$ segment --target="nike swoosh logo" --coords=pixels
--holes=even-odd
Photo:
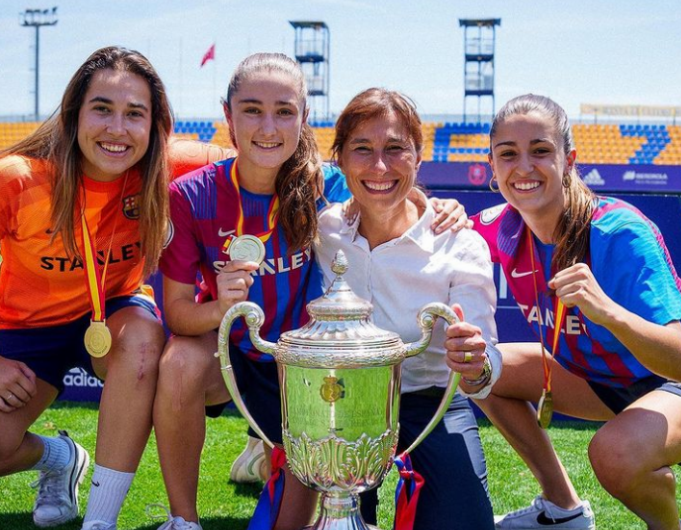
[[[100,483],[98,482],[92,481],[92,485],[96,487],[100,487]]]
[[[552,526],[565,523],[583,516],[583,513],[577,513],[577,514],[562,518],[548,518],[543,510],[537,517],[537,523],[543,526]]]
[[[220,227],[218,233],[219,237],[225,237],[230,235],[234,233],[236,231],[234,230],[223,231]]]
[[[514,268],[511,273],[512,278],[520,278],[533,274],[533,272],[538,272],[538,270],[532,271],[523,272],[519,272]]]

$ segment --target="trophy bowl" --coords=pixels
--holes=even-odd
[[[277,361],[282,402],[282,428],[284,447],[290,471],[304,484],[322,493],[320,513],[315,523],[310,528],[314,530],[367,530],[376,528],[364,522],[359,512],[359,494],[380,485],[393,463],[398,440],[401,369],[402,361],[423,351],[428,346],[437,316],[451,323],[458,319],[450,307],[440,303],[427,304],[416,316],[423,335],[418,341],[405,344],[396,333],[379,329],[371,322],[372,304],[354,294],[343,277],[348,265],[345,256],[339,251],[331,267],[336,277],[324,295],[308,304],[309,323],[299,329],[283,333],[276,344],[263,340],[258,333],[264,321],[263,309],[251,302],[236,303],[223,317],[218,336],[218,353],[224,380],[237,407],[255,431],[269,446],[274,446],[250,415],[240,395],[229,358],[229,334],[232,323],[238,317],[245,317],[253,345],[261,352],[271,354]],[[456,390],[459,376],[452,372],[440,406],[425,429],[408,450],[417,446],[442,418]]]

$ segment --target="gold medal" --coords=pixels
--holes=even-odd
[[[547,429],[551,421],[554,409],[551,391],[544,389],[537,408],[537,420],[540,427],[544,429]]]
[[[105,322],[93,321],[92,320],[84,336],[84,342],[86,350],[92,357],[99,358],[104,357],[110,350],[112,343],[112,335]]]
[[[231,260],[237,260],[255,262],[259,264],[264,260],[266,252],[263,242],[257,236],[246,234],[237,237],[231,241],[228,250]]]

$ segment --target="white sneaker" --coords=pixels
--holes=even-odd
[[[157,530],[202,530],[202,527],[198,523],[186,521],[184,518],[177,516],[179,517],[173,517],[161,525]]]
[[[182,517],[178,516],[173,517],[169,509],[162,504],[154,503],[146,506],[145,510],[148,516],[154,519],[164,518],[164,515],[156,515],[153,513],[154,509],[159,508],[166,513],[167,519],[157,530],[202,530],[202,526],[198,523],[187,521]]]
[[[245,484],[248,483],[255,483],[267,480],[267,463],[265,457],[264,448],[262,440],[255,438],[249,436],[247,446],[234,462],[230,471],[230,478],[232,482]]]
[[[571,510],[562,509],[540,495],[535,498],[530,506],[504,515],[495,517],[495,528],[499,530],[526,530],[545,529],[568,530],[595,530],[595,518],[588,501],[582,501],[581,505]]]
[[[39,488],[33,511],[33,521],[39,527],[49,527],[61,524],[75,519],[78,515],[78,489],[89,466],[89,456],[86,450],[72,440],[65,431],[59,431],[59,436],[67,442],[71,449],[72,461],[61,470],[53,470],[41,473],[34,485]]]
[[[117,530],[116,523],[109,523],[104,521],[98,520],[94,520],[92,521],[84,522],[82,526],[81,530]]]

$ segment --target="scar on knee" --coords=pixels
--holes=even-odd
[[[139,382],[147,378],[147,370],[150,366],[150,360],[155,359],[157,363],[161,355],[158,355],[159,349],[155,343],[151,342],[145,342],[139,346],[138,365],[136,378]]]

